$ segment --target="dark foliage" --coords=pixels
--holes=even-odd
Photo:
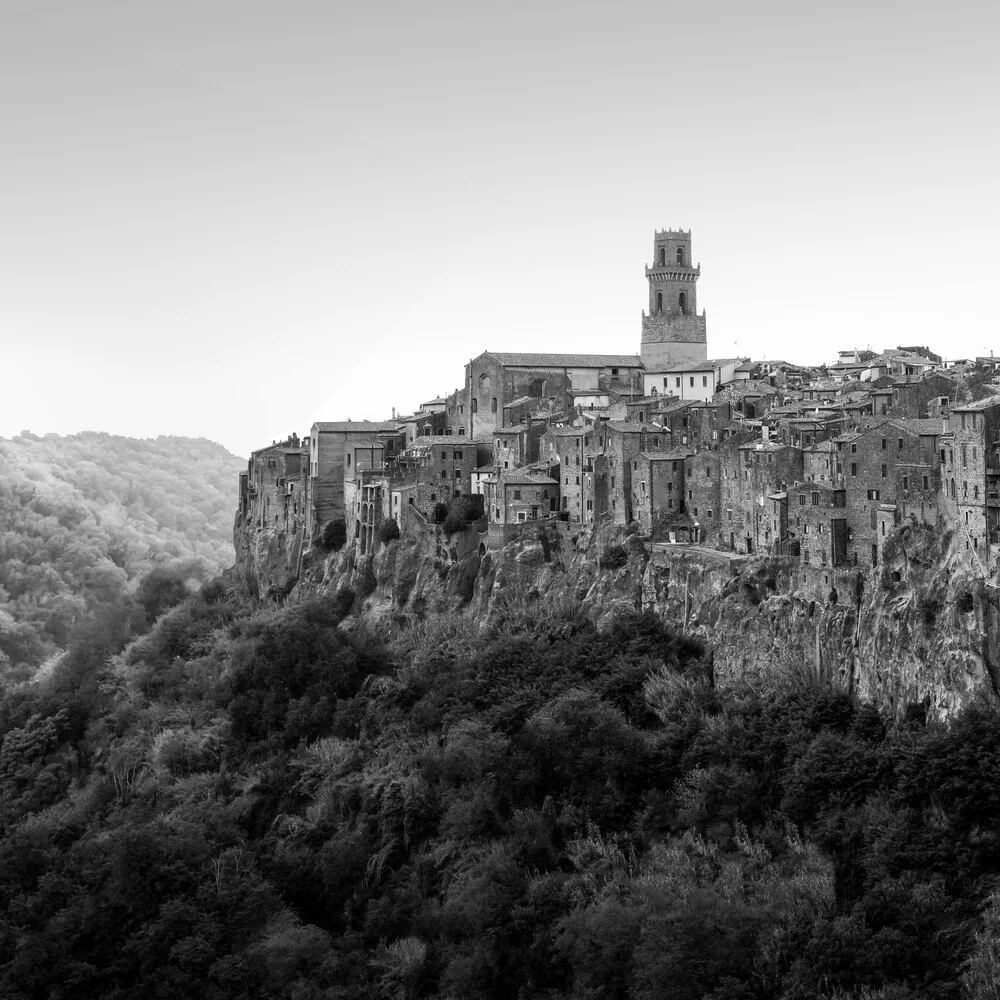
[[[963,971],[987,983],[999,973],[989,944],[1000,921],[1000,730],[992,707],[972,706],[947,725],[928,721],[921,705],[896,724],[855,699],[819,688],[770,696],[712,689],[706,651],[649,616],[624,616],[606,631],[562,617],[508,620],[490,634],[430,626],[387,649],[365,628],[344,631],[353,594],[277,608],[248,609],[222,580],[173,606],[138,640],[146,615],[138,604],[76,633],[69,654],[49,677],[0,699],[0,995],[18,1000],[41,997],[537,998],[756,1000],[859,996],[887,999],[963,997]]]
[[[347,538],[347,533],[345,521],[338,519],[328,521],[324,528],[321,540],[322,545],[328,550],[333,551],[338,551],[345,545]]]

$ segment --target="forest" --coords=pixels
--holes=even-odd
[[[75,629],[66,654],[32,683],[6,689],[0,705],[0,993],[4,998],[330,998],[583,1000],[997,997],[1000,976],[1000,729],[993,704],[976,703],[945,725],[914,703],[897,719],[815,681],[770,691],[716,688],[710,650],[649,615],[625,614],[603,632],[554,599],[500,609],[480,628],[456,615],[373,622],[353,616],[349,591],[280,606],[257,604],[224,577],[167,598],[154,625],[126,600]]]
[[[145,579],[152,590],[181,586],[192,589],[232,564],[232,529],[238,473],[246,464],[219,445],[203,439],[171,437],[143,440],[92,432],[63,437],[51,433],[42,437],[25,432],[12,439],[0,439],[0,678],[21,679],[66,647],[75,624],[137,592]]]

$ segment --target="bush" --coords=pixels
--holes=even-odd
[[[333,551],[338,551],[345,545],[347,538],[346,523],[342,520],[332,520],[326,524],[323,530],[321,542],[324,548]]]
[[[620,545],[609,545],[603,549],[600,560],[601,568],[607,570],[614,570],[626,565],[628,558],[626,550]]]
[[[388,518],[382,522],[379,528],[379,540],[384,545],[400,537],[400,531],[399,526],[395,518]]]
[[[451,502],[443,523],[445,532],[449,536],[464,529],[471,520],[475,520],[472,504],[464,497],[457,497]]]

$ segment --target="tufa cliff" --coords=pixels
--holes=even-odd
[[[949,717],[981,692],[1000,698],[1000,592],[969,564],[953,536],[918,524],[902,524],[886,542],[882,566],[873,572],[803,570],[795,557],[742,557],[693,545],[651,545],[629,530],[611,526],[595,529],[553,522],[527,529],[504,544],[471,526],[451,535],[431,524],[362,556],[350,542],[337,552],[302,548],[302,534],[290,537],[270,529],[259,530],[238,521],[235,532],[237,570],[260,597],[284,600],[319,592],[353,599],[353,613],[395,628],[435,612],[463,615],[474,628],[512,612],[561,615],[580,612],[601,625],[623,608],[650,610],[685,632],[703,639],[712,650],[715,682],[722,687],[747,682],[760,689],[820,681],[857,694],[897,714],[918,702],[933,716]]]

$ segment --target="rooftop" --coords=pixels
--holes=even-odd
[[[311,429],[321,432],[348,433],[361,433],[370,434],[380,432],[396,432],[399,421],[386,422],[382,421],[348,421],[318,422],[314,423]]]
[[[639,355],[561,354],[535,353],[505,353],[486,351],[480,356],[488,356],[503,365],[517,367],[561,368],[601,368],[608,367],[643,368]]]
[[[558,486],[558,482],[551,478],[541,475],[531,475],[515,469],[514,471],[506,472],[500,474],[497,480],[498,485],[505,486],[534,485],[547,485]]]

